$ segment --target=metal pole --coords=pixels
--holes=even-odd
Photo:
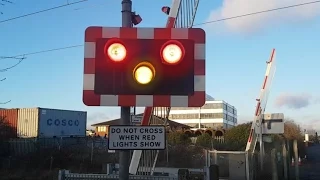
[[[119,180],[129,180],[129,165],[130,155],[130,151],[123,150],[119,152]],[[132,21],[131,17],[132,13],[132,1],[130,0],[122,0],[122,27],[132,27]],[[130,107],[121,107],[121,125],[130,125]]]
[[[299,160],[298,153],[298,149],[297,140],[294,140],[293,145],[294,156],[295,164],[295,172],[296,180],[299,180],[299,173],[298,158]]]
[[[260,128],[259,126],[260,130],[259,137],[260,153],[260,169],[263,170],[264,160],[264,154],[263,150],[264,152],[263,141],[263,131],[262,133],[263,129],[262,127],[263,123],[263,118],[260,118]],[[263,116],[261,113],[260,116]]]
[[[199,128],[201,131],[201,106],[199,109]]]

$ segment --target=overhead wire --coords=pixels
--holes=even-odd
[[[260,14],[275,11],[282,10],[296,7],[308,5],[319,3],[320,3],[320,0],[316,0],[318,1],[314,1],[303,3],[301,3],[293,5],[285,6],[277,8],[270,9],[266,10],[259,11],[251,13],[244,14],[230,17],[224,18],[219,19],[205,22],[201,23],[199,23],[193,26],[205,25],[204,24],[216,23],[217,22],[229,20],[249,16]]]
[[[3,20],[0,21],[0,23],[2,23],[18,19],[34,15],[45,12],[50,11],[61,8],[72,5],[82,3],[86,1],[89,1],[87,0],[81,0],[74,2],[70,3],[68,2],[65,4],[58,6],[42,10],[34,12],[27,14],[23,14],[25,15],[18,16]]]
[[[256,12],[239,15],[226,18],[223,18],[215,20],[205,22],[196,24],[193,26],[196,26],[213,23],[234,19],[240,18],[248,16],[251,16],[263,13],[267,13],[269,12],[292,8],[302,6],[313,4],[320,3],[320,0],[315,0],[317,1],[314,1],[292,5],[285,6],[276,8],[259,11]],[[80,44],[76,45],[70,46],[58,48],[45,50],[34,52],[26,53],[18,55],[12,56],[9,57],[17,57],[31,55],[44,53],[49,52],[56,51],[73,48],[81,47],[85,45]]]

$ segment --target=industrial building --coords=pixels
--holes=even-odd
[[[216,100],[210,96],[208,94],[206,98],[206,102],[201,108],[195,107],[197,108],[191,107],[172,107],[170,111],[169,119],[176,122],[190,126],[195,130],[198,129],[225,129],[225,130],[233,127],[237,125],[237,109],[233,106],[222,100]]]
[[[5,131],[0,133],[11,138],[43,138],[66,137],[85,137],[86,135],[87,112],[81,111],[63,110],[43,108],[17,108],[13,109],[0,109],[0,117],[4,117],[7,127]]]

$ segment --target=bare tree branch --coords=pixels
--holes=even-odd
[[[13,2],[8,0],[2,0],[2,2],[4,2],[8,3],[13,4]]]
[[[9,70],[17,66],[21,63],[22,63],[23,60],[27,58],[25,57],[20,58],[14,57],[0,57],[0,59],[9,59],[7,58],[15,59],[19,59],[19,61],[15,64],[9,67],[2,69],[0,69],[0,72],[4,72]]]
[[[7,104],[11,102],[11,100],[9,100],[5,102],[0,102],[0,104]]]
[[[11,1],[7,0],[0,0],[0,5],[3,6],[4,6],[9,3],[10,4],[15,4]],[[0,15],[1,15],[5,14],[1,11],[0,10]]]
[[[16,57],[2,56],[0,56],[0,59],[19,59],[17,60],[25,59],[25,56],[21,57],[22,58]]]
[[[0,82],[6,80],[6,78],[2,78],[4,79],[0,79]]]

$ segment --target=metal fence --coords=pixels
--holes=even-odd
[[[250,156],[249,152],[241,151],[207,151],[206,158],[206,166],[211,166],[209,165],[215,164],[219,165],[219,174],[221,178],[225,178],[229,180],[251,180],[254,178],[248,175],[250,174],[251,175],[254,170],[255,164],[256,161],[252,158],[256,156]]]
[[[222,144],[225,143],[225,140],[223,136],[216,136],[218,137],[214,137],[212,140],[212,143],[218,143]],[[192,137],[190,138],[192,143],[195,144],[196,144],[197,140],[197,137]]]
[[[78,180],[82,179],[89,180],[117,180],[119,179],[119,175],[98,174],[87,174],[71,173],[67,170],[60,170],[58,180]],[[178,180],[178,178],[177,177],[161,176],[152,176],[134,175],[130,175],[129,178],[131,180]]]
[[[3,148],[1,149],[10,152],[10,156],[22,156],[31,153],[37,152],[38,150],[45,149],[60,149],[81,146],[81,147],[86,146],[91,149],[102,150],[107,150],[107,139],[103,138],[91,138],[83,137],[81,138],[21,138],[11,139],[8,141],[2,143],[6,144],[7,145],[0,148]]]

